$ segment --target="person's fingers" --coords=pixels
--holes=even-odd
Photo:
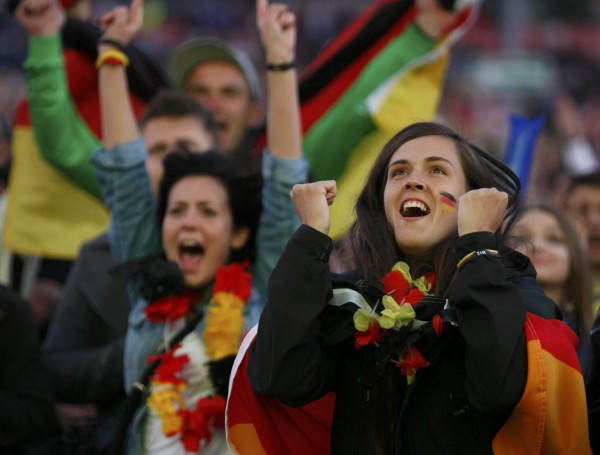
[[[141,24],[143,19],[143,14],[144,0],[132,0],[130,11],[130,21],[134,24]]]
[[[23,15],[30,17],[33,16],[40,16],[46,13],[52,6],[52,1],[44,0],[30,0],[28,1],[23,1],[19,8]]]
[[[266,20],[267,16],[268,8],[268,0],[257,0],[256,3],[256,18],[257,24],[261,29],[264,24]]]
[[[115,18],[115,13],[114,11],[110,11],[101,16],[97,21],[98,25],[100,26],[102,30],[105,30],[114,22]]]
[[[294,25],[295,23],[296,17],[294,13],[290,11],[285,11],[281,14],[280,18],[280,22],[283,28],[287,28]]]

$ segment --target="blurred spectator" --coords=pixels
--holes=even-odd
[[[600,171],[595,173],[580,175],[572,178],[564,198],[564,209],[569,217],[574,221],[580,236],[591,270],[593,282],[593,314],[596,315],[600,306]]]
[[[39,358],[39,341],[28,304],[18,294],[5,286],[0,285],[0,344],[2,348],[0,355],[0,406],[3,410],[0,416],[0,451],[3,455],[22,454],[46,454],[55,455],[64,454],[59,423],[54,410],[53,396],[49,380]]]
[[[101,204],[86,200],[84,196],[55,170],[41,159],[36,141],[32,134],[28,100],[23,100],[18,108],[13,137],[13,150],[14,164],[9,186],[11,194],[7,208],[7,218],[4,241],[7,248],[20,255],[41,257],[36,279],[29,288],[22,292],[32,306],[35,321],[42,338],[51,314],[57,303],[61,288],[70,267],[70,260],[75,256],[77,248],[82,241],[100,232],[108,221],[108,212]],[[56,223],[57,212],[69,219],[70,235],[65,235],[66,223]],[[86,12],[72,1],[64,0],[65,6],[73,6],[74,17]],[[29,70],[34,69],[35,60],[33,39],[29,41],[30,50]],[[7,6],[14,11],[19,5],[19,1],[11,1]],[[37,56],[39,65],[46,56],[43,50]],[[61,200],[61,208],[50,201]],[[90,0],[84,0],[82,4],[90,4]],[[79,53],[79,64],[83,64]],[[70,70],[77,71],[73,65]]]
[[[593,317],[592,312],[592,287],[591,276],[578,234],[569,220],[558,210],[548,206],[539,205],[529,207],[522,211],[518,219],[512,227],[509,234],[516,242],[516,248],[529,257],[537,272],[537,279],[546,294],[556,302],[562,311],[563,319],[574,331],[580,339],[578,353],[581,364],[585,367],[589,350],[589,333]]]
[[[257,142],[263,120],[263,112],[261,104],[261,90],[259,77],[250,59],[245,53],[214,37],[197,38],[176,48],[169,62],[168,71],[174,86],[192,96],[212,113],[217,123],[218,128],[219,150],[258,170],[260,161],[257,157]]]
[[[31,289],[26,293],[42,337],[60,297],[62,286],[82,243],[102,233],[108,225],[109,214],[100,197],[97,180],[89,158],[99,146],[100,124],[97,73],[94,64],[99,29],[90,23],[91,0],[61,0],[62,6],[69,8],[67,19],[62,8],[55,8],[55,2],[41,3],[23,1],[15,2],[15,16],[28,35],[29,52],[25,65],[28,88],[28,104],[23,102],[17,118],[13,143],[14,165],[10,181],[11,196],[7,211],[6,246],[16,253],[40,255],[42,259],[37,277]],[[133,94],[136,116],[140,116],[146,102],[159,88],[167,85],[166,78],[161,68],[137,49],[130,47],[131,64],[128,73]],[[39,11],[48,12],[42,21]]]
[[[65,285],[63,294],[49,328],[43,347],[43,360],[51,376],[57,400],[63,403],[91,403],[95,409],[83,419],[79,414],[76,421],[66,422],[71,444],[86,452],[105,447],[110,443],[125,397],[123,358],[128,315],[131,307],[126,288],[126,276],[115,269],[117,263],[111,252],[107,235],[102,236],[84,244]],[[187,95],[172,90],[157,94],[148,105],[140,122],[141,133],[149,153],[147,165],[151,188],[155,196],[162,171],[162,160],[178,142],[194,150],[216,147],[216,131],[207,111]]]
[[[591,350],[588,365],[588,371],[586,377],[586,393],[588,412],[588,420],[591,448],[593,453],[600,453],[600,312],[596,316],[590,335],[591,337]]]

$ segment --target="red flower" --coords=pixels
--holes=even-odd
[[[399,270],[393,270],[383,277],[381,281],[384,286],[385,293],[391,295],[397,302],[401,302],[403,297],[407,293],[411,286]]]
[[[429,362],[423,357],[418,348],[414,346],[409,346],[402,354],[401,360],[398,365],[398,367],[402,375],[410,376],[414,376],[416,373],[416,369],[429,366]]]
[[[424,293],[417,288],[413,288],[406,294],[405,298],[405,302],[411,304],[409,305],[414,306],[416,305],[423,299],[424,295]],[[397,302],[401,302],[401,300],[397,300]]]
[[[242,263],[233,263],[229,265],[220,267],[217,272],[213,293],[222,292],[228,292],[237,295],[242,301],[246,302],[250,297],[252,290],[252,274],[247,270],[250,264],[247,260]]]
[[[377,345],[384,339],[389,336],[389,332],[382,332],[379,323],[375,322],[370,325],[368,331],[355,331],[355,347],[357,350],[364,346],[370,345],[372,344]]]
[[[153,355],[148,357],[148,363],[152,363],[156,360],[161,360],[161,362],[155,370],[155,372],[151,378],[151,380],[165,383],[170,383],[176,385],[185,383],[186,381],[178,377],[184,367],[190,360],[188,355],[176,356],[174,354],[175,350],[180,346],[177,344],[166,353],[158,355]]]
[[[436,283],[436,277],[435,272],[432,271],[425,274],[425,278],[426,282],[430,284],[430,290],[433,289]]]
[[[179,413],[183,420],[183,430],[181,436],[181,442],[187,451],[196,453],[199,451],[201,442],[205,445],[211,442],[212,436],[212,431],[209,422],[204,414],[200,411],[196,410],[192,411],[188,410],[180,410]]]
[[[432,321],[432,325],[434,330],[437,336],[438,335],[439,336],[447,330],[447,325],[439,314],[437,314],[433,317]]]
[[[223,395],[217,395],[213,397],[207,397],[199,399],[196,406],[199,411],[202,411],[209,421],[213,421],[213,426],[219,428],[225,428],[225,419],[226,401]]]
[[[182,296],[168,296],[154,301],[150,303],[145,307],[144,311],[148,320],[152,322],[165,322],[168,320],[175,320],[182,317],[188,313],[192,305],[192,301],[191,294],[186,293]]]
[[[218,396],[202,398],[197,401],[196,409],[193,411],[183,410],[178,413],[183,419],[183,431],[181,437],[181,441],[187,451],[192,452],[198,452],[201,443],[205,445],[211,442],[212,436],[211,424],[216,427],[224,428],[225,424],[225,413],[226,403],[225,398],[221,395],[216,395]]]

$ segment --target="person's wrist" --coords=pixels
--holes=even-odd
[[[283,46],[275,46],[270,49],[265,49],[265,58],[267,62],[279,63],[294,60],[295,58],[295,52]]]
[[[267,62],[265,66],[268,71],[275,72],[284,72],[295,68],[296,64],[295,60],[289,60],[291,61],[286,61],[278,63],[274,62],[267,61]]]
[[[98,47],[102,46],[104,50],[112,48],[118,50],[123,53],[127,54],[126,45],[123,41],[113,38],[105,37],[101,37],[98,41]]]
[[[105,52],[110,50],[114,49],[112,46],[104,44],[99,44],[97,47],[98,56]]]
[[[104,65],[117,66],[121,66],[125,68],[129,65],[129,59],[125,53],[115,48],[109,47],[109,49],[99,52],[95,65],[98,70]]]

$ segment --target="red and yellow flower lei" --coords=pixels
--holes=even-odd
[[[398,262],[382,280],[385,295],[381,298],[381,303],[384,309],[379,312],[374,307],[371,311],[360,308],[354,314],[353,318],[355,329],[355,345],[356,349],[371,345],[377,347],[389,337],[391,330],[399,330],[403,327],[419,325],[424,323],[415,319],[416,315],[414,308],[429,292],[435,283],[435,275],[431,273],[414,280],[410,274],[410,267],[405,262]],[[413,382],[418,368],[427,367],[429,364],[415,345],[409,345],[402,352],[399,358],[395,362],[401,374],[406,376],[409,385]],[[439,320],[434,320],[434,331],[443,330],[439,327]]]
[[[188,356],[174,354],[181,344],[176,344],[164,354],[149,357],[149,363],[159,359],[160,363],[150,380],[152,391],[147,403],[161,420],[162,429],[166,437],[171,437],[180,433],[182,443],[187,451],[196,452],[211,441],[214,428],[224,428],[226,397],[220,394],[199,399],[194,409],[187,409],[186,404],[181,392],[188,387],[188,383],[182,376],[182,370],[190,360]],[[252,276],[248,269],[249,263],[236,263],[220,267],[217,272],[213,293],[206,312],[206,324],[203,337],[207,357],[213,362],[235,355],[239,349],[244,323],[244,309],[252,291]],[[182,296],[168,296],[153,302],[146,307],[145,311],[148,319],[153,322],[162,322],[173,321],[186,315],[192,307],[194,302],[193,294],[187,292]]]

